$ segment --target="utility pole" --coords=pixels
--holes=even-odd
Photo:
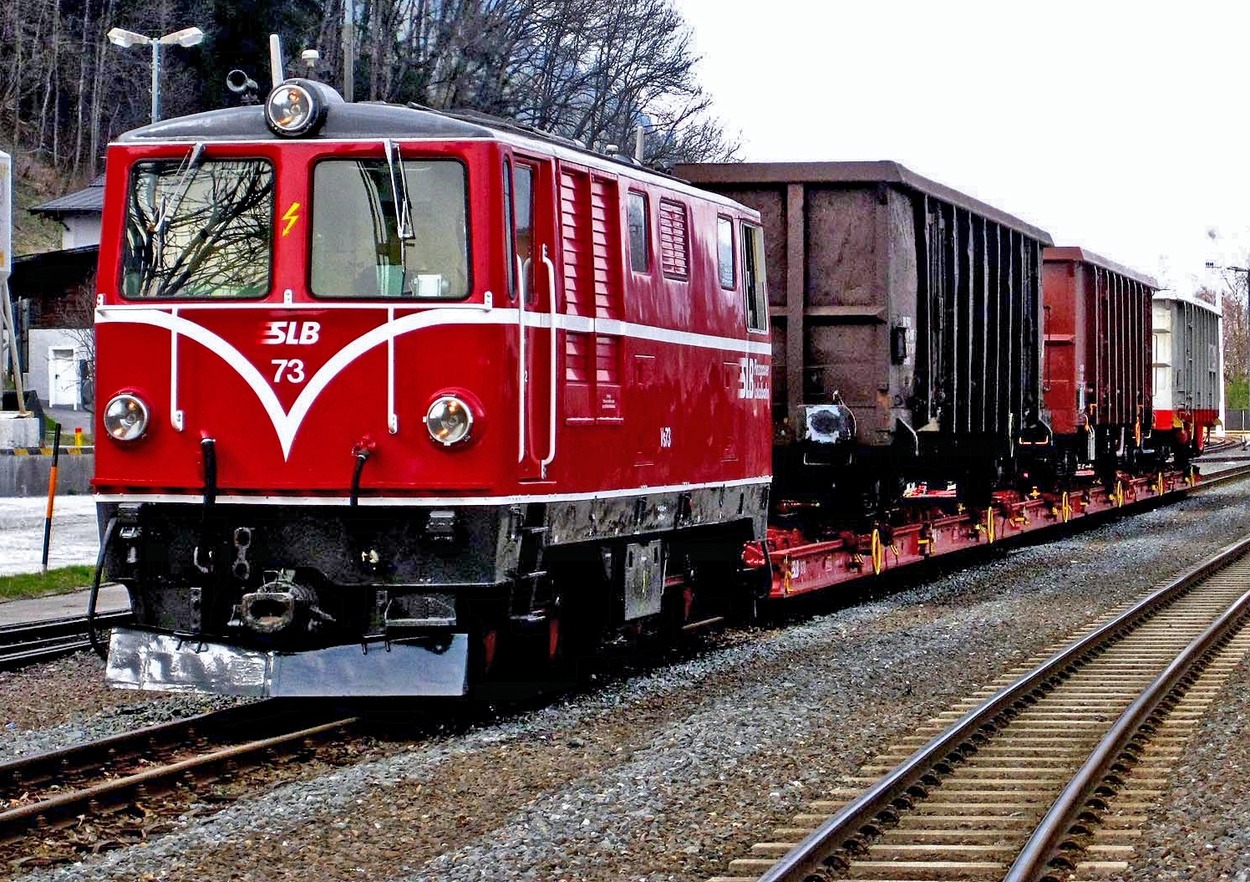
[[[344,14],[342,35],[343,43],[344,72],[343,89],[344,100],[349,103],[354,102],[354,0],[344,0]]]

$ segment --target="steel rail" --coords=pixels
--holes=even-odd
[[[278,717],[280,712],[273,700],[229,708],[158,724],[92,741],[21,757],[0,763],[0,801],[6,790],[76,773],[84,769],[96,769],[134,749],[135,744],[141,744],[149,751],[188,743],[200,737],[212,737],[238,727],[255,726],[265,720]]]
[[[33,662],[89,648],[88,619],[84,615],[17,625],[0,626],[0,670],[12,669]],[[127,610],[96,616],[96,626],[102,628],[124,623],[130,619],[131,613]]]
[[[911,789],[925,784],[944,764],[961,761],[960,747],[974,740],[981,732],[994,729],[994,720],[1023,705],[1030,695],[1048,683],[1061,679],[1065,670],[1098,647],[1128,631],[1173,598],[1250,551],[1250,536],[1222,549],[1211,558],[1192,567],[1115,618],[1059,652],[977,706],[850,803],[841,808],[763,874],[758,882],[795,882],[821,876],[827,860],[846,845],[866,834],[876,833],[875,819],[901,800],[905,801]]]
[[[72,616],[26,623],[0,626],[0,645],[11,643],[18,639],[29,638],[37,639],[47,636],[56,636],[66,633],[81,633],[85,630],[86,616]],[[129,618],[131,614],[129,610],[100,614],[97,619],[108,624],[123,621]]]
[[[1098,787],[1106,778],[1129,744],[1160,705],[1195,669],[1203,664],[1207,656],[1237,630],[1250,607],[1250,591],[1247,591],[1200,635],[1190,643],[1124,712],[1101,740],[1041,821],[1004,878],[1004,882],[1031,882],[1046,872],[1079,816]]]
[[[0,812],[0,842],[13,841],[32,827],[50,825],[85,814],[101,814],[149,794],[152,786],[173,790],[186,776],[219,774],[223,767],[229,770],[239,760],[254,761],[259,756],[268,757],[273,750],[304,744],[310,740],[338,732],[358,722],[358,717],[345,717],[265,738],[229,746],[113,780],[106,781],[46,799]]]
[[[1250,464],[1222,470],[1208,477],[1204,475],[1199,482],[1190,489],[1191,492],[1241,479],[1250,474]]]

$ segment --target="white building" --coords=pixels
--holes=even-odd
[[[61,251],[19,256],[14,261],[10,289],[16,303],[23,344],[24,382],[27,389],[35,391],[44,404],[90,410],[91,406],[94,349],[90,327],[95,273],[102,218],[104,179],[102,175],[85,188],[33,207],[30,213],[54,219],[63,226]]]

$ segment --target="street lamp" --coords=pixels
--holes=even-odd
[[[151,120],[154,124],[159,120],[160,110],[160,89],[159,85],[160,47],[177,45],[187,48],[200,44],[205,34],[197,27],[189,27],[157,38],[153,38],[131,31],[115,27],[108,32],[106,36],[110,42],[123,48],[127,48],[137,45],[143,46],[150,45],[152,49]]]

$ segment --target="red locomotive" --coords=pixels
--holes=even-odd
[[[111,638],[108,678],[120,686],[276,695],[458,695],[511,654],[558,658],[572,639],[717,615],[742,602],[728,578],[743,545],[763,537],[769,488],[771,363],[761,229],[754,211],[636,165],[505,125],[404,107],[346,103],[322,83],[290,79],[274,89],[264,107],[240,107],[169,120],[131,132],[109,147],[97,319],[101,436],[94,484],[106,528],[107,572],[130,589],[135,623]]]

